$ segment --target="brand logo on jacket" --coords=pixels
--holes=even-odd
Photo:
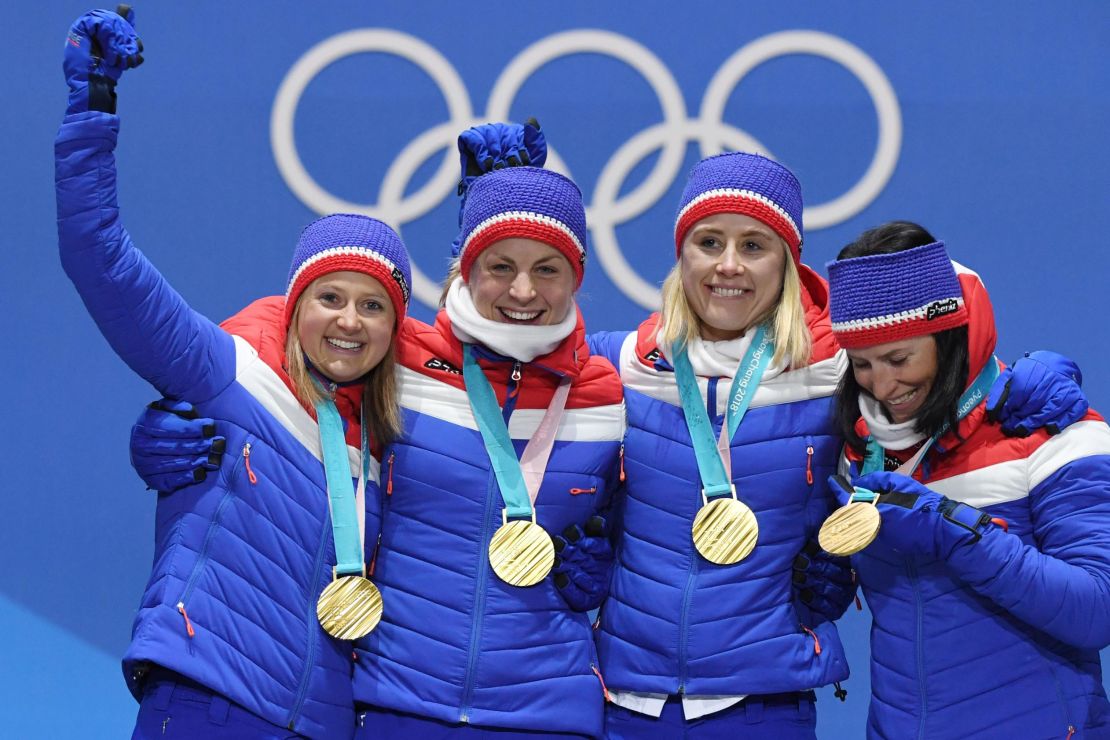
[[[462,370],[443,359],[433,357],[424,363],[424,367],[428,369],[440,371],[455,375],[462,375]]]

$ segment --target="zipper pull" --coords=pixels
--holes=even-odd
[[[195,632],[188,615],[183,601],[176,604],[177,609],[184,619],[187,633],[189,638],[195,638]]]
[[[570,488],[568,492],[572,495],[588,494],[592,494],[596,492],[597,488],[596,486],[589,488]]]
[[[606,702],[611,702],[612,700],[604,681],[602,675],[596,665],[591,663],[591,668],[597,677],[601,685],[603,691],[603,695]]]
[[[1068,732],[1066,736],[1065,740],[1070,740],[1076,732],[1074,725],[1068,725]]]
[[[626,479],[625,469],[624,464],[624,444],[622,443],[619,450],[619,480],[623,483]]]
[[[388,461],[388,472],[386,492],[388,496],[391,496],[393,491],[393,482],[392,477],[393,469],[393,465],[395,457],[395,452],[391,451]]]
[[[520,391],[520,383],[522,376],[521,365],[521,361],[515,361],[513,365],[510,378],[511,380],[512,389],[507,396],[514,399]]]
[[[253,485],[257,484],[257,478],[250,466],[251,443],[245,443],[242,452],[249,481]]]
[[[800,624],[801,629],[805,632],[809,634],[813,639],[815,644],[814,649],[815,655],[821,655],[821,646],[818,638],[815,632],[803,624]]]
[[[814,446],[808,445],[806,450],[807,454],[806,467],[806,478],[807,484],[812,486],[814,482],[814,479],[812,467],[812,462],[814,451]]]

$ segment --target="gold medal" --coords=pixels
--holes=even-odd
[[[379,589],[367,578],[357,575],[349,575],[335,578],[324,590],[318,599],[317,608],[317,617],[322,627],[329,635],[344,640],[355,640],[367,635],[379,624],[383,611],[383,601]]]
[[[854,501],[840,508],[827,518],[821,527],[818,536],[819,545],[827,552],[836,556],[848,556],[859,552],[865,548],[875,539],[881,524],[881,516],[875,504],[877,498],[871,502]]]
[[[750,508],[736,498],[720,497],[708,502],[698,511],[692,526],[692,535],[695,547],[704,558],[719,565],[731,565],[743,560],[754,550],[758,537],[758,522]]]
[[[503,524],[492,536],[488,550],[491,567],[499,578],[510,585],[521,587],[531,586],[543,580],[550,572],[554,564],[554,544],[549,534],[532,520],[516,520],[509,522],[503,512]]]

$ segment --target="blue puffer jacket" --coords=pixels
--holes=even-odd
[[[997,425],[987,424],[983,403],[931,450],[915,476],[932,490],[1006,521],[1008,529],[990,528],[977,543],[958,547],[946,562],[909,557],[877,541],[853,558],[874,620],[871,632],[872,697],[867,736],[892,740],[984,737],[1028,740],[1110,738],[1110,708],[1102,683],[1099,650],[1110,643],[1110,428],[1093,412],[1055,437],[1041,430],[1025,438],[1006,438]],[[973,378],[991,358],[995,347],[995,325],[986,292],[976,275],[959,275],[969,313],[970,370]],[[847,460],[854,475],[860,468],[860,456],[850,452]],[[866,437],[867,427],[861,420],[858,431]],[[913,449],[893,456],[909,459]]]
[[[469,404],[461,376],[463,346],[453,335],[446,313],[441,311],[433,327],[408,319],[399,338],[398,355],[405,434],[384,453],[385,516],[374,574],[387,606],[379,629],[359,643],[354,695],[359,702],[446,721],[507,728],[598,735],[602,727],[603,694],[588,616],[569,610],[550,577],[525,589],[505,584],[492,572],[487,555],[491,535],[502,524],[503,500]],[[536,505],[536,521],[553,534],[605,508],[617,482],[624,415],[619,377],[608,361],[588,354],[580,318],[576,330],[555,351],[523,365],[478,349],[478,358],[497,396],[519,455],[537,427],[561,376],[571,375],[573,383]]]
[[[733,478],[740,499],[753,509],[759,524],[758,546],[748,558],[729,567],[713,564],[696,553],[691,536],[691,523],[703,503],[698,469],[672,370],[656,347],[657,316],[652,316],[633,335],[595,335],[590,342],[619,365],[624,386],[629,427],[625,443],[626,494],[618,561],[608,602],[603,605],[599,643],[602,670],[611,689],[667,694],[714,695],[763,694],[810,689],[846,678],[848,669],[835,625],[818,621],[792,597],[791,563],[834,506],[825,478],[835,469],[841,443],[832,428],[829,400],[838,380],[838,359],[828,323],[823,280],[803,266],[807,297],[807,319],[814,337],[814,363],[762,382],[731,444]],[[723,420],[731,378],[698,379],[717,435]]]
[[[158,498],[153,570],[138,611],[123,668],[132,692],[139,697],[145,665],[158,664],[201,683],[270,722],[311,737],[344,738],[354,733],[351,645],[330,638],[315,620],[316,599],[329,581],[335,558],[316,421],[294,396],[282,368],[284,337],[281,300],[273,301],[253,320],[222,329],[193,311],[135,247],[120,222],[116,200],[115,149],[119,119],[106,113],[92,112],[66,117],[56,139],[56,178],[60,248],[63,265],[103,334],[125,362],[166,396],[193,402],[199,413],[217,420],[231,450],[240,452],[201,485]],[[358,390],[350,389],[336,399],[348,424],[347,437],[353,476],[359,472]],[[367,540],[375,541],[379,527],[377,485],[368,484]]]

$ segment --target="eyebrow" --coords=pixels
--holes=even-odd
[[[758,225],[753,225],[745,227],[741,234],[745,236],[754,234],[772,238],[775,234],[770,230]],[[695,234],[704,233],[721,234],[725,234],[725,229],[712,225],[695,226],[691,233]]]

